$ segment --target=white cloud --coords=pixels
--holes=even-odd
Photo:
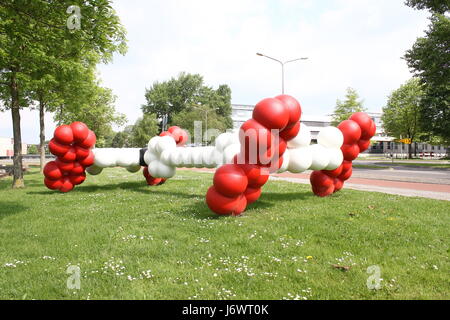
[[[252,104],[263,98],[279,94],[281,89],[280,68],[275,62],[255,55],[259,51],[283,60],[307,55],[309,60],[286,65],[286,92],[299,99],[306,114],[319,115],[331,112],[337,98],[342,98],[348,85],[356,88],[365,101],[365,106],[374,111],[380,110],[386,100],[387,95],[410,77],[406,64],[400,58],[427,26],[427,12],[415,11],[405,6],[402,1],[342,0],[313,1],[309,0],[256,1],[214,1],[208,0],[186,1],[173,1],[116,0],[114,6],[128,32],[129,51],[125,57],[117,55],[113,63],[99,68],[105,86],[112,88],[117,97],[117,109],[126,114],[132,123],[141,114],[140,107],[145,101],[145,89],[155,81],[163,81],[183,71],[203,74],[206,84],[214,86],[224,83],[229,84],[233,91],[232,102]],[[25,115],[23,123],[26,141],[38,141],[37,112],[31,116]],[[10,120],[3,120],[4,115],[0,113],[0,135],[11,135]]]

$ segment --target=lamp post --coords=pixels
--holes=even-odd
[[[309,57],[305,57],[289,60],[284,62],[274,58],[268,56],[261,53],[255,53],[259,56],[265,57],[269,59],[273,60],[281,64],[282,70],[282,94],[284,94],[284,65],[288,63],[300,60],[307,60],[308,58]]]

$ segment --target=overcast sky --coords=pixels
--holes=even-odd
[[[128,53],[124,56],[116,55],[113,62],[98,68],[104,86],[111,88],[117,97],[116,106],[118,111],[126,114],[131,124],[141,115],[140,107],[145,101],[144,94],[154,81],[163,81],[183,71],[202,74],[206,84],[215,87],[221,84],[228,84],[232,90],[232,103],[253,104],[266,97],[275,96],[281,92],[281,68],[276,62],[257,56],[257,51],[284,61],[305,56],[310,59],[286,65],[285,83],[286,93],[294,96],[300,101],[305,115],[324,115],[332,112],[338,98],[343,98],[347,87],[354,87],[363,99],[365,107],[370,111],[380,111],[391,91],[411,77],[405,61],[401,59],[405,51],[411,47],[417,37],[422,35],[428,24],[428,12],[414,10],[404,5],[402,0],[281,0],[266,1],[260,0],[202,0],[177,1],[115,0],[114,6],[128,33]],[[38,143],[38,112],[22,111],[22,124],[23,142]],[[12,136],[11,113],[0,113],[0,136]],[[51,115],[47,115],[47,136],[51,138],[54,128]]]

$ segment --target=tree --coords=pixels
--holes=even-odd
[[[359,96],[355,89],[349,87],[346,94],[344,102],[338,99],[336,105],[332,118],[332,125],[337,125],[341,122],[348,119],[353,113],[367,110],[363,106],[363,101],[359,100]]]
[[[132,146],[132,140],[131,133],[133,126],[127,126],[123,131],[117,132],[112,140],[111,145],[112,148],[127,148]]]
[[[112,93],[111,89],[101,87],[96,79],[92,78],[90,83],[86,81],[79,83],[77,90],[73,90],[72,93],[67,92],[66,95],[68,97],[63,104],[57,107],[54,119],[58,124],[69,123],[76,121],[84,122],[91,130],[95,132],[97,139],[96,145],[99,147],[104,147],[108,136],[112,135],[112,124],[123,125],[126,121],[125,115],[116,112],[114,107],[115,97]]]
[[[176,78],[172,78],[168,81],[162,82],[155,82],[150,89],[147,89],[145,95],[147,103],[141,107],[143,112],[154,114],[161,120],[162,124],[170,124],[177,125],[177,122],[173,120],[174,115],[184,111],[190,110],[194,107],[206,106],[214,110],[221,117],[227,127],[232,127],[231,112],[231,89],[226,85],[222,85],[216,90],[210,87],[204,85],[202,75],[182,73]]]
[[[383,109],[382,122],[386,133],[399,139],[411,139],[411,143],[415,142],[421,131],[420,124],[421,101],[424,94],[420,82],[417,78],[412,78],[389,96],[387,104]],[[408,149],[409,157],[410,159],[412,156],[412,149],[410,144]]]
[[[428,9],[433,12],[443,14],[450,10],[450,1],[448,0],[406,0],[405,4],[413,8],[421,10],[422,9]]]
[[[158,134],[159,129],[158,126],[158,122],[154,114],[144,114],[143,117],[139,118],[132,127],[131,132],[131,143],[133,147],[142,147],[146,146],[151,138]]]
[[[443,15],[439,14],[435,14],[430,18],[431,23],[425,37],[418,38],[412,48],[406,52],[405,57],[409,67],[420,80],[424,91],[424,95],[420,104],[422,125],[424,130],[439,137],[443,142],[450,143],[450,54],[450,19]]]
[[[105,62],[111,59],[114,52],[124,53],[126,48],[124,30],[110,5],[110,0],[77,1],[82,15],[82,27],[77,30],[70,29],[65,25],[68,18],[67,9],[75,3],[71,0],[54,0],[40,1],[18,0],[0,0],[0,87],[0,96],[6,107],[11,110],[13,125],[14,147],[14,156],[13,187],[24,187],[21,148],[20,109],[30,105],[26,90],[31,87],[31,82],[43,67],[48,65],[55,66],[82,60],[87,53],[94,53]]]

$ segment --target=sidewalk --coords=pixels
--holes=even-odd
[[[440,200],[450,201],[450,185],[431,184],[425,183],[406,182],[382,180],[358,178],[352,178],[345,182],[344,188],[366,191],[378,192],[399,195],[413,197],[422,197]],[[302,173],[302,174],[283,173],[273,175],[271,179],[288,181],[296,183],[310,184],[309,178],[309,174]]]
[[[344,188],[365,191],[377,192],[404,196],[413,197],[421,197],[433,199],[450,201],[450,185],[422,183],[395,181],[371,179],[353,177],[345,182]],[[306,184],[310,185],[309,177],[310,173],[291,174],[293,173],[284,173],[280,174],[275,174],[271,175],[270,179]],[[216,169],[201,169],[191,168],[189,169],[180,169],[183,170],[188,170],[213,173]]]

